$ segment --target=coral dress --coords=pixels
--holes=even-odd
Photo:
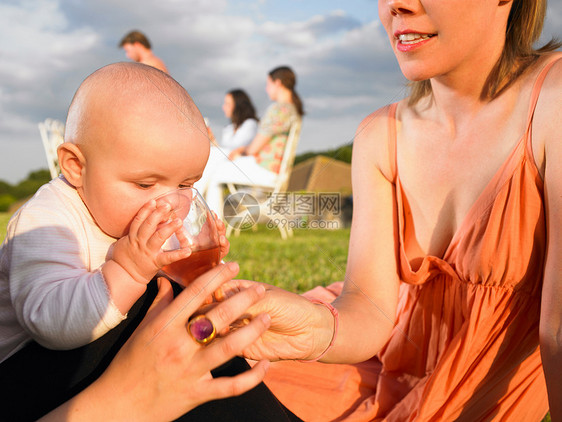
[[[549,408],[539,349],[539,318],[546,239],[545,211],[543,205],[543,182],[536,167],[531,146],[531,122],[543,80],[553,61],[551,60],[540,74],[533,88],[526,131],[509,156],[474,204],[442,257],[426,256],[418,268],[413,268],[404,250],[405,227],[412,223],[405,211],[407,199],[402,191],[398,169],[394,171],[398,206],[399,266],[401,285],[396,324],[389,341],[375,358],[357,365],[333,365],[318,363],[278,362],[272,365],[265,382],[283,403],[305,421],[327,421],[334,420],[357,421],[377,420],[394,421],[541,421]],[[332,301],[341,290],[341,284],[326,289],[317,288],[306,295]],[[395,116],[396,104],[389,106],[390,143],[395,157],[396,139]]]

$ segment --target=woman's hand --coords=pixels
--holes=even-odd
[[[241,147],[236,148],[230,152],[228,158],[231,160],[233,160],[242,155],[245,155],[246,148],[245,146],[241,146]]]
[[[208,137],[211,143],[211,145],[216,146],[218,146],[218,144],[215,136],[210,126],[206,126],[207,132]]]
[[[334,320],[332,314],[325,306],[314,304],[307,299],[301,296],[270,285],[263,284],[266,288],[265,297],[249,309],[243,320],[233,326],[242,326],[244,321],[249,321],[256,315],[265,312],[271,317],[271,324],[268,330],[256,341],[244,349],[244,357],[255,360],[266,359],[271,361],[289,359],[310,360],[318,357],[326,350],[332,339],[334,326]],[[244,280],[234,280],[223,285],[222,292],[226,298],[250,286],[262,284],[256,282]]]
[[[219,337],[204,347],[195,342],[188,333],[186,326],[189,318],[220,285],[238,273],[238,265],[231,263],[217,266],[191,283],[173,300],[170,282],[163,278],[158,279],[159,292],[148,314],[99,379],[76,397],[48,415],[47,420],[70,419],[75,416],[82,420],[109,420],[166,421],[173,420],[206,401],[238,395],[256,386],[263,378],[268,367],[268,361],[260,362],[250,370],[234,377],[211,378],[210,370],[238,355],[258,338],[269,326],[269,317],[263,314],[254,318],[250,324],[223,337]],[[263,286],[254,286],[240,291],[207,312],[206,316],[213,322],[218,332],[222,332],[250,306],[265,295]]]

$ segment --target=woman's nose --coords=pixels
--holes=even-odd
[[[387,6],[391,15],[396,16],[402,15],[411,14],[415,13],[416,5],[414,4],[420,2],[416,0],[386,0]]]

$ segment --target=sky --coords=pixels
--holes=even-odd
[[[224,94],[234,88],[243,88],[250,96],[261,116],[270,102],[264,90],[267,72],[280,65],[289,65],[297,74],[297,90],[304,101],[306,113],[297,152],[319,151],[351,143],[357,125],[369,113],[386,104],[403,98],[406,92],[405,83],[378,18],[376,0],[36,0],[0,0],[0,179],[13,184],[26,178],[29,172],[48,167],[37,124],[47,118],[65,119],[68,106],[76,89],[85,77],[106,64],[128,60],[117,45],[124,34],[135,28],[144,32],[152,43],[154,52],[166,63],[172,76],[187,89],[217,135],[228,122],[221,109]],[[543,38],[562,37],[562,0],[550,0]]]

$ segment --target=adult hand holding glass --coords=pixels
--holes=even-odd
[[[255,317],[249,325],[219,338],[204,347],[195,342],[188,333],[186,327],[189,318],[220,285],[237,274],[238,266],[234,263],[219,265],[198,278],[173,299],[171,285],[165,278],[159,278],[159,292],[148,314],[99,379],[79,394],[46,416],[41,420],[107,420],[166,421],[173,420],[204,402],[243,393],[257,385],[263,378],[268,367],[268,361],[260,362],[250,370],[234,377],[211,378],[210,370],[229,360],[259,338],[269,325],[269,317],[265,315]],[[222,331],[250,306],[264,296],[264,289],[260,286],[255,286],[239,292],[207,312],[206,316],[212,321],[218,332]]]
[[[309,360],[315,360],[322,356],[331,344],[335,333],[335,322],[334,317],[326,306],[312,302],[302,296],[274,286],[246,280],[233,280],[222,286],[221,291],[223,297],[228,298],[252,286],[263,285],[266,290],[265,296],[248,310],[243,319],[232,324],[231,328],[243,327],[245,322],[250,321],[256,315],[265,312],[271,317],[271,324],[268,330],[256,341],[244,349],[244,357],[255,360],[266,359],[272,361],[288,359]]]

